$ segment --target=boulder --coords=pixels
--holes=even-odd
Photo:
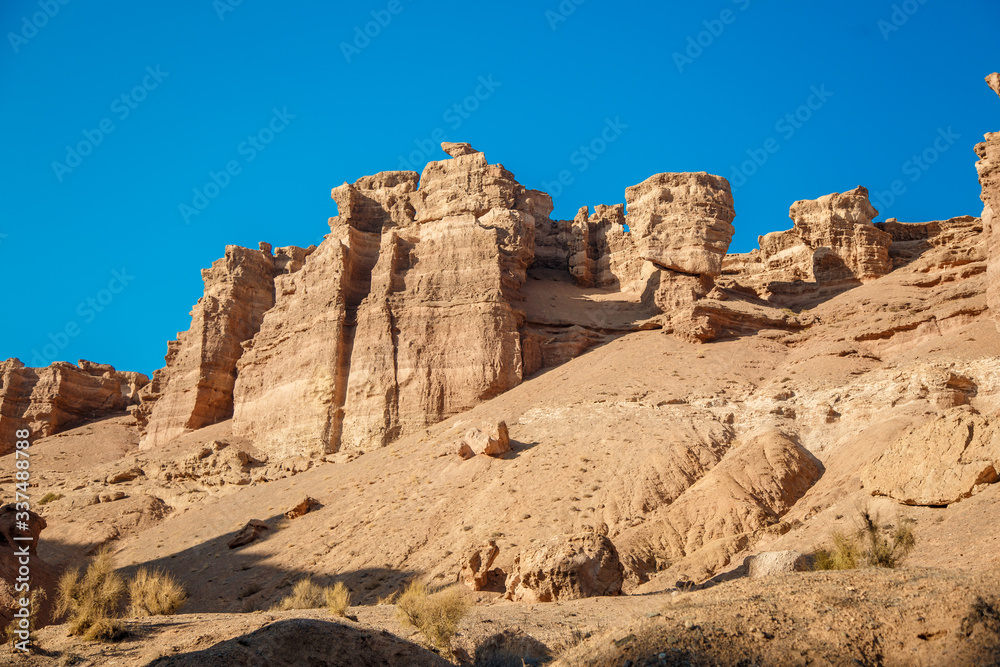
[[[269,530],[267,524],[260,520],[252,519],[237,534],[234,538],[227,543],[228,548],[232,549],[249,544],[257,540],[265,531]]]
[[[262,244],[260,251],[229,245],[224,257],[214,262],[211,268],[202,271],[204,294],[192,310],[190,328],[168,344],[165,367],[155,372],[153,383],[144,395],[143,420],[148,423],[140,445],[144,448],[156,447],[185,433],[231,418],[237,363],[243,353],[242,345],[258,332],[265,312],[274,305],[275,262],[270,245]]]
[[[508,428],[504,420],[492,425],[484,425],[482,429],[474,428],[466,432],[456,444],[458,454],[464,459],[477,455],[484,455],[497,457],[511,450]]]
[[[627,188],[625,195],[628,214],[626,220],[641,259],[650,261],[660,267],[682,273],[710,276],[720,276],[723,261],[735,231],[732,222],[736,216],[730,185],[726,179],[703,172],[691,173],[663,173],[655,175],[637,185]]]
[[[977,414],[970,407],[956,407],[907,430],[867,466],[862,475],[863,486],[874,495],[887,496],[908,505],[939,506],[952,504],[970,496],[979,485],[996,483],[1000,478],[1000,423]]]
[[[500,550],[495,541],[490,540],[477,547],[472,548],[462,559],[460,577],[465,584],[475,591],[484,590],[490,586],[491,580],[491,575],[495,574],[491,569],[494,562],[499,554]]]
[[[752,579],[763,578],[786,573],[808,571],[810,567],[810,562],[808,557],[798,551],[784,551],[764,552],[746,557],[743,564],[747,577]]]
[[[126,411],[130,407],[139,405],[139,392],[149,381],[146,376],[138,373],[118,372],[112,367],[81,360],[79,366],[64,362],[57,362],[45,368],[29,368],[17,359],[9,359],[0,363],[0,456],[13,450],[17,439],[14,434],[23,428],[30,431],[32,440],[52,435],[96,418]]]
[[[506,598],[513,601],[530,602],[550,602],[620,594],[624,578],[624,571],[615,545],[605,536],[590,532],[559,538],[541,546],[530,549],[517,556],[506,580]]]
[[[289,519],[293,519],[301,517],[322,506],[319,501],[311,497],[306,497],[294,507],[284,513],[284,516]]]

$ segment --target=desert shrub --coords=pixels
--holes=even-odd
[[[326,607],[335,615],[344,616],[350,604],[351,596],[350,592],[342,582],[338,582],[333,586],[323,587],[306,578],[296,583],[291,594],[285,597],[272,609],[276,611],[283,611],[301,609],[313,609]]]
[[[324,606],[325,602],[325,596],[323,587],[316,584],[308,577],[297,582],[293,588],[292,593],[283,598],[272,610],[283,611],[301,609],[312,609]]]
[[[817,551],[813,557],[813,568],[819,570],[838,570],[855,569],[862,566],[889,568],[896,568],[913,548],[916,542],[911,520],[900,518],[892,530],[884,530],[878,526],[878,514],[873,514],[867,509],[861,509],[858,514],[856,531],[850,533],[836,532],[831,536],[833,549]]]
[[[187,598],[187,594],[183,587],[170,575],[162,571],[141,568],[129,583],[128,592],[130,601],[129,614],[133,616],[144,616],[173,615],[183,604]]]
[[[45,505],[53,501],[58,500],[64,497],[63,494],[50,493],[45,494],[38,502],[38,505]]]
[[[469,605],[461,589],[455,586],[430,594],[424,584],[414,581],[402,592],[397,601],[397,616],[401,623],[414,627],[442,652],[450,652],[452,639],[457,631],[459,623],[469,609]]]
[[[342,582],[337,582],[334,586],[328,587],[325,591],[326,604],[332,614],[336,616],[346,616],[346,611],[350,606],[351,600],[351,596],[350,592]]]
[[[124,579],[115,571],[110,549],[106,547],[99,550],[82,575],[77,568],[67,572],[59,579],[56,610],[58,615],[67,617],[70,635],[80,635],[87,640],[111,640],[119,638],[125,629],[117,614],[125,587]]]

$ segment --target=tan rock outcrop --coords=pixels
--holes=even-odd
[[[472,548],[462,559],[460,576],[463,582],[474,591],[479,591],[487,589],[496,573],[491,569],[500,551],[495,541],[490,540],[478,547]]]
[[[568,268],[578,285],[589,287],[617,287],[624,291],[634,288],[634,283],[641,278],[643,261],[635,245],[635,235],[625,231],[624,203],[612,206],[598,205],[591,216],[588,206],[581,208],[570,229]]]
[[[759,238],[760,248],[747,254],[726,257],[724,274],[761,297],[780,303],[807,293],[814,294],[823,289],[841,290],[886,275],[894,268],[888,252],[893,238],[871,222],[878,213],[868,200],[868,190],[860,186],[851,191],[830,194],[815,200],[796,201],[789,210],[794,226],[790,230],[770,233]]]
[[[260,251],[229,245],[224,257],[202,272],[204,294],[193,308],[191,327],[168,345],[165,368],[154,374],[154,384],[144,397],[149,420],[141,444],[145,448],[155,447],[186,433],[230,418],[233,413],[233,391],[235,384],[237,363],[243,352],[242,344],[257,334],[265,312],[274,305],[275,260],[268,245],[262,244]],[[284,263],[294,262],[295,251],[281,253]]]
[[[44,368],[31,368],[14,358],[0,363],[0,455],[12,451],[16,443],[15,432],[21,429],[29,429],[32,439],[49,436],[89,420],[123,411],[139,403],[139,392],[149,381],[146,376],[138,373],[117,371],[111,366],[81,360],[78,366],[61,361]]]
[[[0,579],[3,583],[0,587],[0,624],[6,629],[11,627],[15,610],[21,608],[19,601],[24,594],[15,590],[21,570],[25,564],[25,557],[18,552],[25,546],[31,555],[29,560],[30,572],[30,591],[41,594],[32,601],[38,603],[35,627],[40,628],[52,623],[55,609],[58,575],[57,569],[39,557],[37,551],[39,536],[47,526],[46,521],[39,515],[32,511],[27,512],[27,530],[18,527],[17,516],[21,511],[13,502],[0,508]],[[22,641],[27,637],[19,636],[14,641]],[[31,540],[17,539],[27,537]]]
[[[655,175],[640,184],[627,188],[625,194],[628,213],[626,220],[641,259],[653,262],[660,267],[687,274],[718,276],[735,230],[731,224],[735,217],[734,205],[730,185],[726,179],[703,172],[691,173],[664,173]]]
[[[534,252],[534,217],[526,211],[526,192],[501,165],[489,165],[483,153],[460,151],[458,157],[428,164],[420,178],[414,172],[384,172],[332,190],[340,215],[330,220],[331,233],[298,273],[276,287],[278,299],[239,364],[233,431],[252,440],[271,454],[314,456],[343,449],[354,450],[383,446],[396,438],[461,412],[520,383],[523,376],[520,329],[524,316],[515,306]]]
[[[985,134],[985,142],[976,145],[976,152],[979,158],[976,166],[982,188],[982,199],[984,203],[982,218],[985,231],[988,259],[987,281],[988,285],[988,303],[999,328],[1000,326],[1000,132]],[[1000,96],[1000,74],[994,72],[986,80],[989,86]]]
[[[990,484],[1000,481],[1000,424],[960,406],[909,430],[897,439],[888,449],[869,464],[862,475],[862,481],[866,489],[874,495],[887,496],[905,504],[935,506],[948,505],[969,497],[981,484]]]
[[[594,533],[583,533],[555,539],[546,544],[526,551],[517,556],[506,581],[506,598],[513,601],[530,602],[550,602],[620,594],[624,579],[622,566],[616,548],[607,537]]]
[[[774,524],[796,503],[821,476],[822,465],[795,440],[777,430],[766,430],[750,437],[742,444],[729,451],[723,459],[700,480],[685,491],[672,503],[656,511],[641,525],[620,535],[617,540],[623,561],[630,573],[641,581],[649,573],[664,569],[682,559],[697,556],[699,575],[716,572],[728,563],[731,556],[749,545],[755,532]]]

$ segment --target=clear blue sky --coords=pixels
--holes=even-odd
[[[1000,131],[1000,104],[982,78],[1000,67],[1000,4],[994,0],[812,3],[761,0],[619,3],[595,0],[489,3],[380,0],[347,3],[184,0],[168,3],[71,0],[7,0],[0,6],[2,87],[0,185],[0,245],[6,266],[0,358],[93,360],[148,373],[161,365],[167,341],[189,326],[189,310],[202,291],[199,271],[223,254],[226,244],[318,244],[336,210],[330,187],[400,165],[413,152],[416,169],[444,155],[430,145],[436,131],[452,141],[469,141],[532,188],[570,179],[556,199],[556,216],[571,217],[580,206],[624,201],[624,189],[658,172],[703,170],[729,177],[752,156],[765,163],[741,169],[753,173],[737,191],[734,251],[749,251],[761,233],[791,226],[786,213],[791,202],[864,185],[873,191],[902,191],[880,216],[917,221],[981,213],[972,147],[986,131]],[[212,199],[198,200],[213,172],[225,188],[207,187]],[[934,164],[911,162],[927,149]],[[375,37],[354,40],[367,28]]]

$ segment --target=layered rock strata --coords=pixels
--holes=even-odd
[[[15,358],[0,362],[0,456],[13,450],[17,439],[14,434],[21,429],[29,429],[32,439],[49,436],[92,419],[124,411],[140,403],[139,392],[149,381],[146,376],[138,373],[117,371],[111,366],[81,360],[79,366],[64,362],[57,362],[45,368],[29,368]]]
[[[985,231],[988,257],[988,303],[995,320],[1000,328],[1000,132],[985,134],[985,141],[974,147],[979,158],[976,166],[982,188],[982,199],[984,203],[982,218]],[[1000,74],[993,72],[986,80],[991,89],[1000,96]]]
[[[234,409],[233,398],[237,362],[243,353],[242,344],[252,338],[259,330],[265,312],[274,306],[275,275],[299,269],[309,250],[297,248],[279,248],[275,255],[269,245],[262,244],[259,250],[228,245],[224,257],[214,262],[211,268],[202,271],[205,292],[191,311],[191,327],[168,344],[165,367],[155,373],[153,382],[143,396],[142,420],[148,421],[142,447],[156,447],[185,433],[231,418]]]
[[[274,453],[316,455],[346,449],[357,450],[385,445],[396,438],[466,410],[519,384],[523,376],[520,329],[524,316],[515,306],[533,256],[534,217],[523,209],[526,191],[503,166],[488,164],[483,153],[452,148],[458,157],[428,164],[421,176],[413,172],[384,172],[332,190],[341,214],[330,220],[331,233],[282,290],[240,363],[233,429]]]

